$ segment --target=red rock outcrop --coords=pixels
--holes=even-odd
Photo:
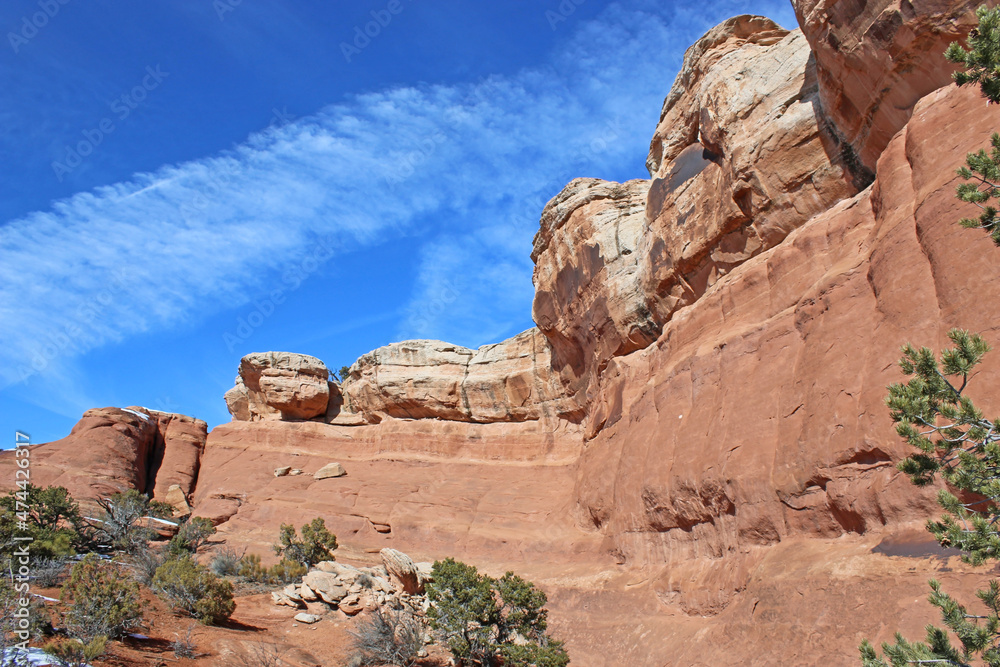
[[[312,356],[283,352],[250,353],[242,358],[235,386],[226,393],[225,398],[229,410],[235,419],[250,421],[273,419],[312,419],[326,414],[330,397],[329,371],[321,361]]]
[[[893,466],[909,450],[894,433],[883,403],[885,385],[902,377],[895,365],[902,341],[939,348],[953,325],[997,336],[1000,306],[981,295],[1000,271],[990,239],[954,224],[969,212],[954,198],[954,169],[1000,125],[1000,113],[971,89],[941,88],[921,99],[877,159],[877,179],[858,194],[859,174],[824,114],[813,61],[802,36],[758,17],[738,17],[718,27],[692,47],[663,111],[650,154],[651,182],[574,181],[546,207],[535,249],[538,329],[477,351],[432,341],[398,343],[364,355],[322,403],[323,363],[273,356],[249,364],[227,399],[235,419],[208,434],[192,499],[194,514],[211,518],[228,544],[267,555],[282,523],[301,525],[319,515],[339,537],[338,558],[378,564],[380,549],[398,549],[426,561],[453,555],[496,575],[510,569],[540,584],[550,596],[552,631],[566,640],[575,665],[855,664],[860,639],[886,640],[895,628],[914,638],[937,616],[923,598],[930,575],[964,597],[983,578],[930,543],[920,524],[937,513],[932,490],[917,490]],[[183,482],[193,454],[169,459],[169,441],[153,484],[151,458],[162,417],[104,410],[91,412],[69,438],[37,448],[41,484],[65,480],[88,493],[102,484],[160,488],[160,474]],[[885,34],[914,59],[912,72],[949,70],[936,53],[918,54],[903,38],[927,13],[964,4],[900,4],[900,26],[855,35],[862,53]],[[989,355],[971,390],[986,414],[1000,413],[1000,356]],[[875,58],[863,81],[905,80],[908,72]],[[868,148],[899,119],[888,113],[859,136]],[[861,1],[823,4],[846,12],[880,6]],[[344,462],[344,476],[314,475],[331,461]],[[827,20],[812,2],[806,32]]]
[[[150,464],[150,477],[146,489],[155,499],[165,500],[171,486],[176,485],[186,497],[193,493],[199,472],[200,460],[207,438],[207,425],[204,421],[184,415],[150,410],[144,411],[157,421],[157,437]]]
[[[814,54],[819,75],[820,97],[824,111],[841,136],[852,146],[860,165],[873,170],[877,160],[892,138],[908,120],[917,101],[929,93],[951,83],[952,67],[943,60],[943,52],[951,42],[964,38],[976,22],[975,9],[982,4],[995,5],[995,1],[971,0],[792,0],[798,20]]]
[[[67,437],[57,441],[33,446],[31,450],[31,481],[38,486],[58,485],[66,487],[77,499],[92,499],[128,489],[136,489],[163,499],[171,485],[178,485],[186,495],[192,492],[197,479],[201,454],[207,437],[206,422],[182,415],[160,412],[138,407],[124,408],[100,408],[86,411]],[[13,468],[14,461],[10,451],[0,454],[0,468]],[[4,476],[3,488],[9,488],[15,481],[14,474]]]
[[[675,314],[655,346],[612,362],[591,413],[577,490],[581,523],[610,536],[623,561],[653,569],[658,593],[692,614],[718,613],[746,584],[749,571],[740,569],[757,549],[797,536],[829,537],[866,532],[922,518],[936,511],[933,494],[918,492],[892,465],[911,449],[895,435],[884,405],[885,385],[902,378],[895,364],[903,340],[940,349],[948,329],[958,326],[987,333],[996,332],[1000,307],[981,297],[979,286],[1000,275],[988,237],[962,229],[955,223],[969,208],[954,198],[955,172],[941,166],[961,164],[966,153],[980,147],[1000,123],[1000,110],[985,107],[977,91],[949,87],[922,99],[906,129],[894,138],[881,158],[873,187],[812,220],[776,248],[736,269],[690,307]],[[975,392],[989,413],[1000,410],[1000,358],[993,357],[975,380]]]

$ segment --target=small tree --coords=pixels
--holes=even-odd
[[[333,556],[332,552],[338,548],[336,537],[326,528],[324,519],[318,517],[302,527],[302,540],[298,538],[294,526],[289,524],[282,524],[280,530],[279,543],[273,546],[275,554],[309,567],[324,560],[331,560]]]
[[[112,548],[129,553],[133,553],[146,548],[153,535],[152,531],[141,522],[143,518],[150,515],[150,501],[148,497],[133,489],[123,492],[115,493],[109,497],[98,499],[97,503],[103,511],[98,521],[92,524],[100,540],[108,542]]]
[[[363,620],[359,625],[357,631],[351,631],[353,652],[352,664],[365,666],[374,665],[392,665],[400,667],[411,667],[423,645],[423,624],[412,614],[403,610],[396,611],[379,608],[370,617]]]
[[[91,554],[75,565],[62,591],[62,600],[68,603],[66,624],[71,636],[87,644],[100,637],[116,639],[141,623],[142,617],[138,584],[122,576],[118,566],[100,560],[98,556]]]
[[[15,490],[0,498],[0,544],[11,545],[15,534],[32,537],[27,549],[34,559],[61,559],[75,554],[77,550],[88,546],[86,524],[79,512],[79,507],[64,487],[49,487],[41,488],[29,483],[22,489]]]
[[[87,667],[88,663],[102,656],[106,650],[107,638],[102,636],[85,643],[76,639],[71,639],[50,643],[44,647],[44,651],[61,667]]]
[[[544,608],[547,599],[544,593],[529,582],[509,572],[499,579],[478,573],[476,568],[449,558],[434,563],[432,573],[434,581],[428,587],[428,597],[431,604],[428,614],[433,628],[441,632],[455,656],[462,660],[472,660],[486,667],[499,665],[525,667],[533,665],[540,667],[562,667],[570,661],[562,643],[547,636],[547,612]]]
[[[218,624],[228,619],[234,610],[233,587],[231,583],[214,575],[211,571],[195,562],[190,557],[166,561],[157,571],[153,579],[153,589],[175,608],[187,612],[206,625]]]
[[[938,473],[954,488],[966,493],[965,500],[942,488],[937,499],[948,515],[937,521],[928,521],[928,529],[942,545],[962,549],[964,561],[976,565],[992,559],[1000,559],[1000,535],[996,526],[1000,513],[1000,421],[986,419],[965,393],[970,374],[990,348],[980,336],[955,329],[948,334],[955,347],[943,351],[939,362],[931,350],[904,346],[900,367],[912,379],[906,384],[891,384],[887,401],[898,434],[919,451],[897,465],[918,486],[928,485]],[[1000,667],[1000,583],[993,581],[977,594],[989,612],[985,616],[969,614],[964,606],[942,591],[939,582],[931,581],[930,603],[941,610],[943,623],[957,636],[962,648],[953,646],[946,630],[928,624],[925,643],[910,643],[897,633],[895,644],[882,644],[885,655],[894,667],[921,661],[962,666],[978,655],[987,665]],[[887,667],[887,663],[866,639],[861,646],[862,663],[867,667]]]
[[[984,5],[977,10],[979,25],[971,33],[968,40],[969,49],[965,49],[958,43],[952,43],[945,54],[949,61],[963,66],[966,70],[956,72],[953,77],[958,85],[979,84],[982,93],[990,103],[1000,103],[1000,17],[1000,8],[990,9]],[[964,227],[982,229],[990,233],[993,242],[1000,246],[1000,228],[997,217],[997,209],[988,203],[992,199],[1000,199],[1000,134],[994,133],[991,140],[992,150],[990,154],[983,150],[968,154],[965,167],[959,169],[958,174],[967,181],[958,187],[958,197],[963,201],[975,204],[982,211],[978,219],[964,218],[959,222]]]
[[[339,376],[339,382],[344,383],[350,375],[350,367],[345,365],[341,367],[338,374]]]
[[[178,557],[197,553],[199,549],[207,543],[209,537],[218,531],[210,520],[203,517],[194,517],[182,523],[176,535],[171,539],[167,549],[170,557]]]

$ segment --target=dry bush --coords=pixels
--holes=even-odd
[[[285,664],[280,657],[281,652],[276,644],[261,640],[249,645],[245,653],[236,655],[233,659],[231,664],[235,667],[278,667]]]
[[[423,645],[424,628],[420,620],[407,611],[401,611],[377,609],[370,617],[363,620],[356,631],[351,631],[353,652],[352,663],[359,666],[380,665],[392,665],[400,667],[411,667]]]
[[[197,657],[197,646],[193,638],[193,633],[196,626],[191,624],[188,628],[183,638],[175,633],[177,638],[171,642],[171,648],[177,658],[184,659],[192,659]]]

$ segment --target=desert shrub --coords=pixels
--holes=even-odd
[[[182,523],[176,535],[170,541],[167,548],[169,557],[178,557],[196,553],[207,541],[209,537],[217,532],[215,527],[209,519],[202,517],[194,517]]]
[[[66,626],[71,636],[87,644],[99,637],[116,639],[141,623],[142,617],[138,584],[122,576],[118,565],[102,561],[95,555],[91,554],[75,565],[62,591],[62,598],[68,605],[66,616]]]
[[[485,667],[500,665],[507,667],[562,667],[570,661],[562,643],[547,636],[546,594],[532,584],[510,572],[498,579],[479,573],[476,568],[449,558],[435,563],[432,571],[434,582],[428,585],[428,595],[431,605],[428,612],[432,628],[442,633],[456,659],[472,661]]]
[[[249,554],[240,559],[238,575],[248,581],[256,583],[273,585],[290,583],[299,580],[308,572],[308,568],[297,562],[286,558],[269,568],[263,567],[259,554]]]
[[[276,644],[267,642],[261,640],[249,645],[244,653],[237,654],[232,660],[232,664],[238,667],[277,667],[284,664],[280,656],[281,652]]]
[[[362,573],[355,579],[355,583],[364,589],[371,589],[374,585],[374,580],[368,573]]]
[[[114,549],[132,554],[147,548],[149,540],[153,538],[153,532],[140,521],[147,516],[151,516],[150,499],[136,490],[129,490],[125,492],[116,493],[106,498],[97,499],[97,504],[103,509],[99,520],[92,524],[99,540]]]
[[[209,569],[198,564],[188,557],[166,561],[157,571],[153,579],[153,589],[175,608],[187,612],[206,625],[216,624],[224,621],[230,617],[235,607],[233,599],[233,587],[231,583],[214,575]]]
[[[56,586],[66,573],[69,560],[62,558],[53,558],[41,557],[31,562],[31,576],[35,585],[45,588],[50,588]]]
[[[284,559],[271,567],[268,571],[268,575],[272,583],[277,584],[285,584],[301,580],[302,577],[307,574],[308,568],[300,563],[289,559]]]
[[[9,555],[15,536],[29,536],[33,539],[28,543],[28,550],[34,562],[41,558],[58,559],[73,555],[89,545],[87,526],[80,514],[78,506],[64,487],[38,487],[28,483],[23,489],[14,490],[0,498],[0,551]]]
[[[193,638],[193,633],[196,626],[192,625],[187,628],[184,638],[177,634],[175,640],[171,641],[171,648],[177,658],[182,659],[192,659],[197,657],[197,646]]]
[[[167,560],[167,556],[164,551],[148,547],[144,549],[139,549],[134,553],[126,555],[124,562],[126,563],[132,572],[134,578],[141,586],[151,587],[156,572],[163,563]]]
[[[308,567],[324,560],[329,560],[333,558],[332,551],[338,548],[336,537],[326,528],[324,519],[317,517],[301,528],[302,537],[300,540],[293,525],[282,524],[280,530],[279,543],[273,547],[276,554],[286,559],[294,561]]]
[[[217,576],[235,576],[239,574],[241,562],[243,554],[238,554],[232,547],[224,547],[215,554],[210,562],[209,567]]]
[[[166,502],[154,500],[149,500],[147,507],[147,515],[149,516],[168,520],[173,518],[175,509],[172,505]]]
[[[261,557],[257,554],[247,554],[240,559],[238,570],[238,576],[252,582],[263,583],[266,578],[266,571],[261,562]]]
[[[351,631],[353,652],[351,663],[360,667],[372,665],[392,665],[402,667],[411,667],[423,645],[423,624],[410,612],[377,609],[370,617],[362,620],[356,631]]]
[[[76,639],[70,639],[50,643],[44,647],[44,651],[61,667],[86,667],[88,663],[100,657],[106,651],[107,637],[97,637],[86,643]]]

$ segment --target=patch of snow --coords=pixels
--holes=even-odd
[[[17,661],[25,661],[33,667],[44,667],[56,664],[50,656],[42,650],[37,648],[29,648],[27,651],[15,648],[12,648],[0,654],[0,667],[4,667],[10,663],[19,664]]]
[[[142,518],[176,527],[180,526],[178,523],[150,516],[147,516]]]
[[[129,408],[121,408],[122,410],[136,415],[140,417],[146,421],[149,421],[150,417],[146,414]]]

